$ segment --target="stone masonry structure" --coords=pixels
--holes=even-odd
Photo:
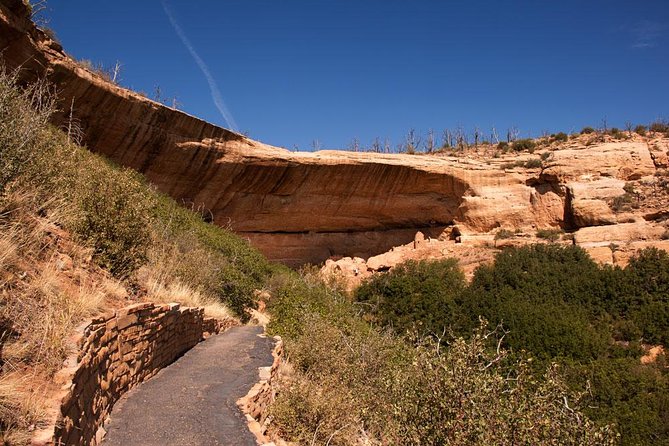
[[[93,320],[85,329],[79,344],[79,351],[76,359],[72,358],[70,367],[59,372],[56,379],[63,384],[63,395],[59,408],[55,414],[55,428],[37,434],[32,444],[79,445],[98,445],[104,434],[103,424],[114,404],[124,393],[157,373],[210,334],[217,333],[225,326],[220,321],[205,317],[203,308],[181,308],[179,304],[158,305],[151,303],[138,303]]]

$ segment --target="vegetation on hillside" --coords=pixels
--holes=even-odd
[[[516,358],[532,358],[532,370],[539,371],[552,362],[560,363],[572,391],[588,393],[590,399],[584,411],[594,420],[616,425],[622,436],[622,443],[628,445],[669,444],[669,374],[664,357],[651,364],[641,364],[642,345],[669,345],[669,253],[655,249],[642,250],[624,269],[596,265],[580,247],[543,244],[506,250],[500,253],[493,264],[478,267],[470,284],[466,286],[454,275],[446,275],[440,284],[422,282],[417,271],[453,268],[453,261],[409,263],[386,274],[371,278],[357,290],[356,297],[368,319],[383,327],[389,326],[412,337],[412,329],[428,335],[452,332],[456,336],[466,336],[478,326],[480,317],[504,327],[504,343]],[[413,305],[396,304],[404,298],[392,284],[409,284]],[[431,308],[427,316],[422,308]]]
[[[30,392],[31,388],[43,385],[60,367],[72,348],[68,340],[81,322],[113,305],[144,298],[161,301],[178,301],[188,305],[203,305],[211,315],[248,319],[246,309],[254,306],[254,291],[263,288],[275,268],[243,240],[227,231],[204,222],[201,216],[183,208],[148,185],[139,174],[118,167],[68,140],[68,135],[47,123],[55,108],[54,91],[44,81],[19,88],[16,74],[0,70],[0,436],[5,444],[21,444],[27,440],[29,427],[43,422],[39,392]]]
[[[456,155],[479,149],[485,154],[498,158],[501,153],[516,152],[533,152],[542,147],[546,148],[563,146],[572,140],[587,145],[609,141],[629,140],[637,137],[669,137],[669,124],[661,119],[646,125],[634,125],[629,122],[625,122],[625,131],[614,127],[610,129],[604,119],[600,128],[586,126],[580,132],[569,134],[564,132],[552,133],[544,132],[538,137],[520,138],[521,132],[517,127],[510,127],[502,134],[494,126],[488,130],[477,127],[468,130],[460,126],[454,129],[445,128],[440,135],[432,129],[428,129],[426,133],[422,134],[414,129],[410,129],[399,143],[393,144],[389,138],[376,137],[367,144],[355,137],[345,149],[356,152],[423,154],[446,153]],[[313,141],[311,149],[320,150],[320,143]]]
[[[269,329],[283,336],[293,370],[284,381],[284,387],[272,409],[275,430],[286,439],[306,444],[351,445],[363,440],[370,444],[462,445],[481,444],[519,445],[524,444],[614,444],[617,436],[610,427],[595,425],[583,415],[581,403],[584,393],[569,391],[557,365],[548,365],[536,375],[527,359],[511,356],[504,346],[504,332],[501,326],[494,329],[480,320],[474,329],[456,337],[441,330],[434,336],[422,336],[436,320],[432,317],[441,307],[446,315],[454,297],[465,289],[463,276],[452,260],[438,263],[411,262],[398,269],[395,275],[406,280],[396,280],[392,273],[375,279],[389,300],[365,303],[381,308],[392,331],[375,328],[359,317],[359,308],[333,283],[328,285],[318,280],[316,271],[303,271],[304,279],[288,281],[279,286],[270,307],[273,318]],[[411,329],[405,316],[410,316],[414,308],[423,320],[416,330]],[[396,335],[407,329],[411,343]],[[421,305],[421,284],[425,284],[425,305]]]

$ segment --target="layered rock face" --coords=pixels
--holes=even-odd
[[[629,134],[623,141],[599,135],[595,137],[579,136],[564,144],[547,144],[541,168],[529,169],[516,166],[537,155],[526,154],[514,155],[521,162],[507,163],[503,157],[490,161],[489,168],[503,168],[509,174],[519,175],[532,188],[504,185],[479,189],[477,194],[464,196],[458,223],[437,237],[418,232],[412,242],[396,246],[387,252],[370,257],[359,256],[327,260],[323,272],[341,274],[352,289],[375,272],[387,270],[404,261],[453,257],[458,259],[469,278],[479,264],[492,261],[496,252],[505,247],[548,242],[544,237],[549,236],[551,243],[574,244],[583,247],[597,262],[622,266],[640,249],[653,247],[669,251],[669,174],[666,161],[669,150],[669,138],[660,134],[644,137]],[[537,231],[551,227],[567,231],[561,234]]]
[[[357,256],[365,259],[413,241],[418,230],[429,239],[466,242],[501,228],[530,232],[542,227],[578,228],[619,223],[620,217],[609,208],[610,200],[624,194],[625,181],[637,181],[655,173],[655,163],[666,161],[666,149],[650,150],[646,142],[604,143],[590,147],[576,146],[557,149],[541,169],[505,168],[508,157],[493,158],[491,153],[457,157],[335,152],[295,153],[253,141],[239,134],[215,126],[120,87],[77,64],[63,52],[62,48],[33,25],[22,0],[4,0],[0,6],[0,46],[4,62],[10,69],[22,67],[21,76],[26,82],[45,76],[58,87],[61,112],[54,117],[54,124],[65,127],[71,115],[81,124],[85,144],[92,150],[144,174],[157,188],[190,207],[206,210],[205,217],[246,237],[268,257],[294,266],[323,261],[330,257]]]
[[[65,126],[70,113],[81,123],[85,145],[120,164],[138,170],[162,191],[183,202],[210,211],[216,224],[227,226],[248,238],[272,259],[292,264],[321,261],[332,255],[370,255],[411,240],[417,230],[437,231],[457,221],[470,221],[476,227],[493,227],[500,222],[485,215],[485,203],[476,200],[504,188],[505,201],[526,200],[533,192],[518,179],[474,164],[458,166],[443,160],[404,156],[340,153],[294,153],[259,143],[155,102],[113,84],[77,64],[66,55],[59,46],[33,25],[21,0],[12,0],[0,5],[0,44],[5,64],[11,69],[21,67],[22,78],[29,81],[44,75],[57,86],[62,112],[53,119],[56,125]],[[531,209],[519,207],[507,217],[520,221],[532,220]],[[519,189],[523,198],[515,198]]]

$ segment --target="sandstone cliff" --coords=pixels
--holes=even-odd
[[[430,239],[452,242],[491,239],[499,227],[532,233],[536,228],[559,227],[569,230],[641,220],[640,224],[650,224],[636,211],[626,216],[617,215],[610,207],[612,199],[625,195],[626,182],[652,178],[667,157],[666,139],[657,141],[658,150],[639,138],[624,142],[603,142],[585,147],[582,141],[550,148],[553,155],[540,169],[510,168],[504,166],[511,156],[494,159],[490,153],[465,156],[436,156],[335,152],[296,153],[257,142],[146,98],[114,84],[72,61],[57,43],[33,25],[22,0],[4,0],[0,6],[0,46],[6,66],[20,69],[25,82],[44,75],[57,86],[62,111],[53,121],[58,126],[66,125],[72,103],[74,116],[81,124],[86,146],[120,164],[140,171],[160,190],[189,206],[203,207],[211,212],[212,221],[242,234],[270,258],[292,265],[321,262],[331,257],[354,256],[368,258],[413,241],[418,230]],[[667,205],[661,201],[647,214],[666,216]],[[585,243],[597,247],[610,240],[595,241],[591,236]]]

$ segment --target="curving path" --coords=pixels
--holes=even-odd
[[[220,335],[213,336],[197,345],[174,363],[162,370],[153,378],[130,391],[117,402],[106,426],[107,435],[102,444],[106,446],[157,446],[180,445],[186,446],[233,445],[256,445],[255,437],[249,431],[244,416],[236,405],[236,400],[245,395],[258,380],[258,367],[271,366],[274,341],[270,338],[258,337],[263,331],[261,327],[245,326],[233,328]]]

